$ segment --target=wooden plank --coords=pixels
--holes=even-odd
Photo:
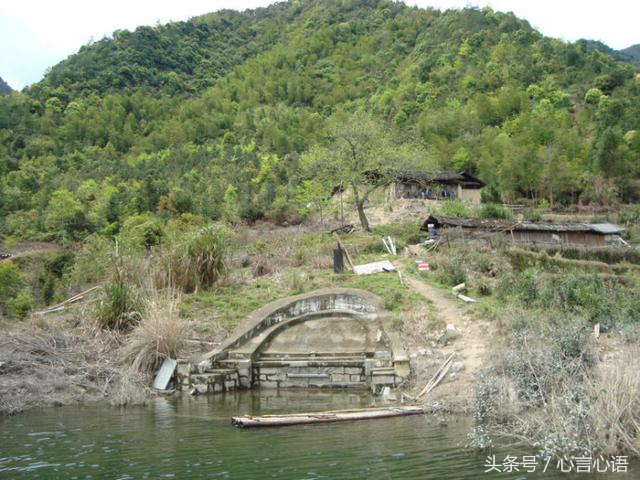
[[[414,406],[404,406],[387,408],[344,410],[295,414],[254,416],[247,416],[231,417],[231,424],[237,427],[253,427],[286,426],[302,424],[310,424],[373,419],[420,414],[425,412],[424,407]]]
[[[334,238],[335,237],[339,247],[342,249],[345,254],[346,257],[352,271],[354,271],[354,265],[350,256],[346,248],[341,241],[337,233],[333,233]]]
[[[478,301],[470,297],[460,294],[458,294],[457,297],[458,298],[466,303],[475,303]]]

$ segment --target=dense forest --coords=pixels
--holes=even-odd
[[[309,203],[327,196],[342,180],[330,147],[340,141],[341,128],[355,124],[385,133],[386,151],[413,146],[395,159],[399,167],[412,158],[427,169],[468,170],[487,182],[485,201],[522,201],[554,205],[578,202],[604,204],[640,201],[640,72],[585,40],[569,43],[545,37],[515,15],[474,8],[443,11],[416,8],[385,0],[304,0],[285,2],[246,12],[222,11],[167,25],[115,31],[113,36],[82,47],[79,52],[52,68],[41,82],[0,98],[0,234],[15,239],[80,239],[93,232],[110,235],[131,224],[165,220],[184,212],[232,222],[266,217],[280,220],[303,215]]]

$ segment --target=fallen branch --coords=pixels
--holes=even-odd
[[[85,291],[75,295],[62,302],[41,311],[35,313],[41,315],[57,312],[65,309],[67,305],[83,300],[85,295],[100,288],[99,286],[95,286]]]
[[[418,399],[433,390],[442,379],[446,373],[456,352],[452,352],[449,356],[436,372],[426,385],[415,398]],[[444,375],[442,374],[444,370]]]

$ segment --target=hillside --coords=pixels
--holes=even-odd
[[[640,45],[634,45],[625,49],[620,50],[616,50],[599,41],[582,39],[577,42],[582,45],[588,52],[596,50],[611,56],[620,61],[631,64],[636,66],[640,66]]]
[[[0,94],[8,94],[12,92],[13,90],[0,76]]]
[[[637,66],[640,66],[640,44],[636,44],[620,51],[629,58],[629,62]]]
[[[472,171],[488,184],[486,200],[555,203],[637,201],[640,146],[640,83],[637,70],[582,42],[566,43],[545,37],[520,18],[486,9],[426,10],[387,1],[308,1],[278,3],[263,9],[242,12],[222,11],[167,25],[115,32],[113,37],[91,44],[51,69],[44,79],[24,93],[0,99],[0,233],[18,238],[51,239],[81,239],[92,232],[111,235],[130,225],[187,213],[234,221],[267,217],[282,221],[307,216],[310,196],[323,199],[342,178],[319,178],[318,172],[331,172],[331,156],[318,165],[313,146],[333,146],[329,133],[354,122],[354,112],[364,111],[398,149],[410,144],[416,157],[431,168]]]
[[[101,93],[146,87],[168,93],[201,91],[229,72],[231,68],[268,49],[281,38],[281,33],[290,17],[284,3],[269,8],[242,12],[226,10],[193,18],[186,22],[175,22],[155,27],[139,27],[135,31],[117,30],[112,37],[84,46],[74,55],[54,66],[35,90],[64,88],[67,95],[87,94],[93,92]]]

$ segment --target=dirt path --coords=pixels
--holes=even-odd
[[[453,365],[445,380],[426,397],[422,398],[428,401],[443,400],[450,407],[456,409],[467,409],[472,399],[477,375],[488,362],[493,346],[497,340],[496,326],[488,321],[470,317],[472,306],[467,306],[451,294],[433,287],[405,273],[403,277],[408,286],[432,302],[438,316],[445,324],[454,326],[461,334],[458,338],[451,340],[436,348],[431,359],[425,360],[420,352],[410,352],[417,367],[418,378],[410,393],[417,394],[435,371],[452,352],[456,352]],[[396,267],[403,270],[402,265],[396,264]]]
[[[23,242],[9,248],[4,248],[0,247],[0,257],[0,261],[7,260],[56,252],[60,251],[61,247],[57,244],[45,242]],[[5,259],[4,255],[9,255]]]

